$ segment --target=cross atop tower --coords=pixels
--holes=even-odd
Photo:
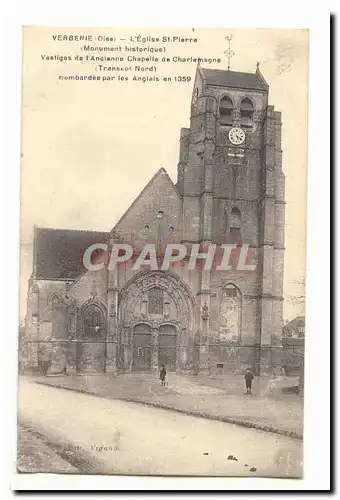
[[[224,51],[224,53],[228,60],[228,72],[230,69],[230,64],[231,58],[236,54],[231,50],[231,46],[230,46],[233,35],[228,35],[230,36],[226,36],[225,39],[228,40],[228,49]]]

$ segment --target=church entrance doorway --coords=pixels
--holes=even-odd
[[[133,360],[132,369],[137,371],[150,370],[151,368],[151,329],[149,325],[143,324],[138,324],[134,327],[133,334]]]
[[[168,372],[169,371],[176,371],[176,362],[177,340],[177,333],[176,328],[172,325],[163,325],[159,327],[158,346],[158,361],[160,366],[164,364]]]

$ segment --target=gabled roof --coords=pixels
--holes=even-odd
[[[107,243],[110,233],[106,232],[75,230],[64,229],[42,228],[35,227],[34,240],[34,275],[35,279],[65,280],[74,280],[87,271],[83,264],[83,256],[85,251],[91,244],[98,243]],[[115,227],[119,224],[143,194],[153,183],[158,176],[162,175],[164,180],[170,184],[178,197],[180,197],[176,187],[164,168],[160,168],[130,206]]]
[[[152,185],[158,177],[162,175],[165,181],[169,183],[172,187],[177,197],[180,198],[180,195],[175,184],[174,184],[172,180],[165,169],[162,166],[154,175],[131,204],[113,228],[110,234],[115,232],[123,220],[136,204],[139,200]]]
[[[35,228],[35,248],[34,252],[35,272],[35,278],[38,279],[64,280],[68,279],[73,280],[80,276],[86,269],[83,264],[83,254],[87,247],[94,243],[106,243],[109,233],[103,232],[75,230],[44,228]]]
[[[283,326],[283,334],[289,333],[294,331],[298,328],[301,327],[305,327],[305,317],[303,316],[298,316],[296,317]]]
[[[239,72],[227,70],[211,69],[200,67],[201,74],[207,85],[228,87],[255,90],[260,90],[267,91],[269,87],[259,70],[254,73]]]

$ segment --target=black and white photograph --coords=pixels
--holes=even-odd
[[[18,429],[17,470],[22,473],[93,474],[137,476],[167,476],[303,478],[305,375],[305,343],[308,339],[305,317],[309,54],[309,29],[257,28],[99,27],[23,26],[20,269],[20,321],[18,351]]]

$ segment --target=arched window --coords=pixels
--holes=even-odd
[[[52,304],[52,307],[56,307],[60,304],[61,300],[58,294],[56,293],[52,296],[51,300]]]
[[[155,287],[149,291],[148,300],[148,310],[149,314],[163,314],[163,291],[161,288]]]
[[[254,110],[252,102],[248,99],[247,98],[243,100],[242,100],[240,108],[241,124],[241,126],[246,127],[252,127],[253,123],[253,116]]]
[[[233,104],[230,98],[226,96],[225,96],[221,99],[219,108],[220,116],[220,125],[232,125]]]
[[[60,337],[64,332],[65,328],[65,324],[66,314],[65,305],[58,294],[54,294],[51,299],[52,305],[51,315],[52,323],[52,333],[54,337]]]
[[[239,243],[241,240],[241,215],[239,209],[234,207],[231,211],[229,218],[229,239],[231,243]]]
[[[103,337],[105,333],[104,315],[100,307],[94,304],[89,304],[85,309],[83,313],[84,334],[86,338],[97,339]]]

